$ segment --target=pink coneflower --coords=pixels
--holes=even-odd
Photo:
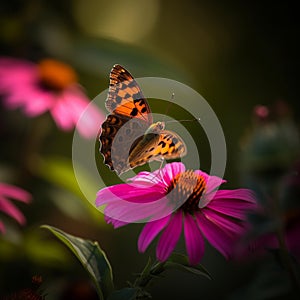
[[[6,107],[12,109],[21,108],[28,117],[35,117],[49,111],[58,127],[64,131],[68,131],[74,128],[82,113],[86,108],[89,103],[89,100],[78,83],[75,71],[68,65],[53,59],[45,59],[36,64],[28,61],[5,57],[0,59],[0,94],[2,94]],[[99,126],[106,116],[94,105],[90,104],[89,110],[84,114],[84,118],[78,125],[78,130],[83,136],[88,138],[93,137],[98,133]]]
[[[112,223],[115,228],[125,225],[131,221],[148,221],[138,239],[138,250],[143,253],[157,235],[162,231],[156,250],[158,260],[163,261],[167,260],[177,244],[183,228],[187,253],[191,264],[198,264],[204,253],[204,237],[228,259],[232,254],[234,249],[234,244],[246,230],[246,212],[255,208],[256,204],[253,193],[249,189],[226,190],[216,190],[225,180],[215,176],[211,176],[200,170],[185,170],[183,163],[174,163],[168,164],[162,169],[152,173],[142,172],[130,179],[131,184],[121,184],[105,188],[98,192],[96,200],[96,206],[107,204],[104,211],[108,222]]]
[[[248,241],[248,244],[241,244],[237,249],[236,258],[240,260],[253,259],[263,256],[267,254],[272,250],[278,250],[281,246],[278,239],[278,235],[274,232],[268,232],[259,236]],[[283,232],[286,246],[291,255],[295,258],[300,262],[300,241],[299,237],[300,227],[300,212],[296,210],[289,215],[285,215],[280,221],[284,224]]]
[[[26,221],[24,216],[20,210],[9,200],[9,198],[25,203],[29,203],[31,200],[31,196],[29,193],[22,189],[18,187],[2,183],[0,183],[0,211],[11,217],[16,220],[19,224],[24,225]],[[0,233],[4,233],[5,232],[5,228],[4,224],[0,219]]]

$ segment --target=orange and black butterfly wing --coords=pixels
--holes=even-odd
[[[130,152],[129,161],[130,166],[133,168],[154,160],[169,159],[175,159],[186,155],[187,151],[187,147],[182,139],[179,135],[172,131],[166,130],[162,130],[158,133],[150,133],[145,135]]]
[[[115,65],[111,71],[110,76],[110,82],[108,94],[106,101],[106,107],[110,113],[102,125],[100,136],[100,143],[101,141],[100,151],[104,157],[104,163],[108,165],[111,170],[115,170],[119,175],[131,168],[128,162],[129,149],[136,138],[144,134],[144,133],[152,122],[151,111],[147,101],[144,97],[139,86],[129,72],[120,65]],[[124,125],[131,120],[125,127]],[[120,131],[123,126],[124,128]]]
[[[148,127],[146,122],[142,121],[138,119],[128,119],[126,120],[123,116],[122,118],[118,115],[110,114],[112,115],[108,115],[107,119],[102,125],[102,131],[100,136],[100,140],[101,144],[100,151],[104,157],[104,163],[109,166],[111,170],[115,170],[117,174],[121,174],[131,169],[128,158],[132,147],[136,140],[143,136]]]
[[[150,108],[148,103],[143,94],[137,82],[132,76],[126,69],[119,65],[114,65],[111,71],[110,76],[110,82],[107,100],[106,101],[106,107],[111,113],[130,118],[138,118],[143,120],[147,122],[150,127],[153,121]]]
[[[120,118],[118,115],[110,114],[102,124],[100,137],[99,139],[101,143],[100,148],[100,154],[101,152],[104,158],[104,163],[109,166],[111,170],[114,170],[114,168],[111,156],[112,146],[115,137],[120,128],[124,125],[123,124],[129,120],[129,118],[124,117]]]

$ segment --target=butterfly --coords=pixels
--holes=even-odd
[[[153,123],[153,120],[150,107],[138,84],[131,74],[121,65],[115,64],[110,73],[110,80],[108,94],[105,104],[109,113],[101,126],[99,139],[101,143],[100,150],[104,158],[104,163],[107,165],[119,175],[129,170],[154,160],[173,159],[186,155],[187,152],[185,143],[179,135],[174,132],[164,129],[165,125],[164,122]]]

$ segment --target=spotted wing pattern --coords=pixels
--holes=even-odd
[[[133,168],[154,160],[169,159],[174,159],[186,155],[186,146],[184,142],[180,136],[175,133],[167,130],[163,130],[158,133],[149,133],[145,135],[135,147],[131,150],[129,157],[129,163],[131,168]]]
[[[110,113],[104,122],[103,122],[100,134],[100,143],[101,141],[100,151],[104,157],[104,163],[108,165],[111,170],[115,170],[119,175],[130,168],[128,161],[128,152],[122,150],[128,146],[124,143],[131,141],[133,135],[139,136],[145,132],[148,126],[150,126],[152,122],[152,117],[150,108],[146,99],[145,99],[139,86],[130,73],[120,65],[114,65],[110,74],[110,81],[108,95],[106,102],[106,107]],[[138,122],[133,122],[124,133],[123,141],[118,140],[113,144],[115,138],[120,129],[126,123],[134,118]],[[115,161],[112,160],[112,152],[113,156]]]
[[[102,125],[99,139],[101,143],[100,150],[104,158],[104,163],[109,166],[111,170],[115,170],[117,174],[121,174],[132,168],[142,165],[152,160],[169,159],[177,158],[186,154],[186,147],[182,139],[174,132],[163,130],[156,132],[150,132],[147,130],[152,125],[153,121],[150,108],[146,99],[145,99],[139,86],[132,76],[126,69],[119,65],[114,65],[110,74],[110,82],[108,94],[106,101],[106,108],[110,113]]]
[[[119,65],[114,65],[111,71],[110,76],[110,84],[108,93],[108,97],[106,101],[106,107],[110,113],[121,115],[130,118],[140,118],[147,122],[150,126],[152,122],[153,122],[149,105],[147,101],[144,97],[140,88],[136,81],[128,71]]]

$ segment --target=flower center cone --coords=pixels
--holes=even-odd
[[[39,62],[38,67],[39,74],[42,85],[51,89],[56,90],[62,90],[78,81],[77,75],[73,69],[68,65],[62,62],[51,59],[44,59]]]
[[[195,211],[200,210],[198,206],[201,195],[204,193],[206,185],[203,176],[197,175],[192,171],[190,170],[177,175],[174,179],[169,189],[168,193],[172,192],[170,195],[172,202],[175,201],[175,203],[182,203],[181,208],[186,212],[192,213]]]

